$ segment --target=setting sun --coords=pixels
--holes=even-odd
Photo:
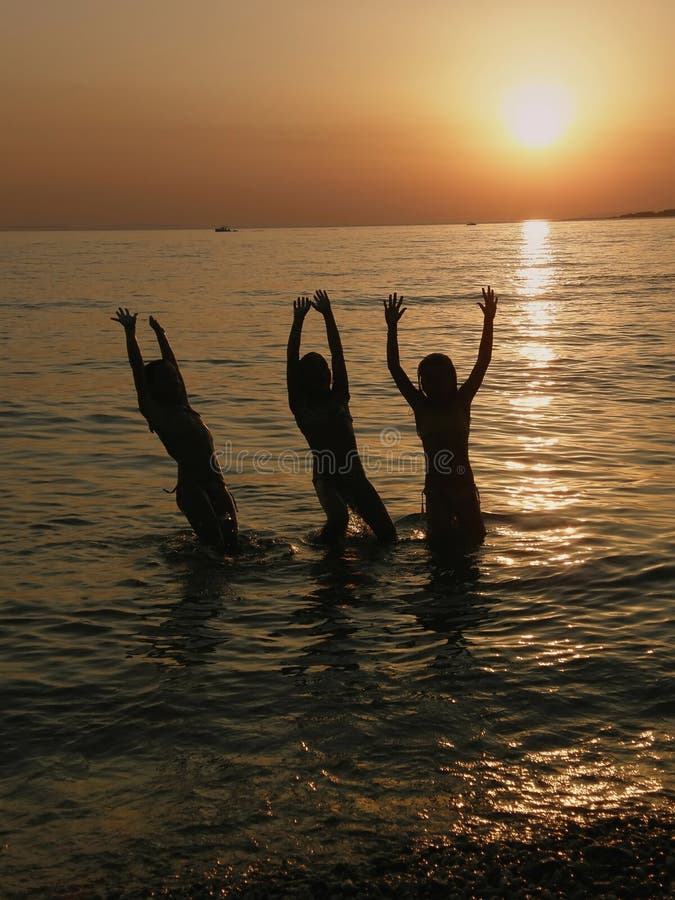
[[[527,83],[512,89],[504,98],[503,111],[508,131],[518,143],[531,148],[539,148],[549,146],[562,135],[570,123],[572,107],[569,95],[561,86],[543,83]]]
[[[614,0],[610,17],[608,3],[369,3],[325,4],[304,0],[231,4],[202,0],[188,6],[178,0],[164,2],[159,20],[152,2],[88,4],[75,0],[41,4],[40,27],[36,33],[32,3],[5,3],[0,42],[4,86],[0,227],[31,226],[208,225],[222,221],[240,226],[400,224],[569,218],[662,209],[674,205],[675,120],[673,116],[671,36],[675,27],[673,0]],[[308,77],[299,64],[311,46],[322,46],[321,60]],[[380,47],[396,65],[383,65]]]

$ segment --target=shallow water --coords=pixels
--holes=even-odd
[[[305,872],[367,873],[374,857],[392,871],[412,849],[464,838],[483,848],[581,829],[594,834],[606,822],[669,822],[675,793],[673,671],[673,346],[675,286],[672,221],[630,221],[430,227],[249,230],[226,235],[203,231],[0,234],[3,381],[7,400],[2,414],[2,607],[3,739],[2,743],[3,881],[7,894],[180,892],[187,877],[197,893],[244,878],[254,885],[289,862]],[[493,361],[473,408],[471,454],[489,532],[483,549],[463,561],[430,559],[419,512],[423,474],[412,417],[387,375],[381,298],[395,289],[411,299],[400,329],[402,361],[412,375],[419,357],[435,349],[450,352],[463,378],[473,365],[480,335],[479,286],[490,283],[500,294]],[[332,295],[349,365],[354,420],[362,456],[399,529],[400,544],[382,549],[355,527],[343,551],[326,552],[311,540],[321,521],[301,439],[286,407],[284,357],[293,297],[323,286]],[[218,561],[196,546],[167,489],[175,484],[175,468],[136,410],[121,328],[108,319],[120,303],[140,311],[139,338],[147,359],[155,356],[146,315],[157,315],[174,343],[193,404],[210,425],[240,511],[246,546],[238,559]],[[319,316],[309,314],[303,347],[325,347]]]

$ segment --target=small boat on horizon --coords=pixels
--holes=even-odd
[[[466,225],[469,226],[475,226],[478,224],[475,222],[467,222]]]
[[[239,230],[230,226],[217,226],[214,230],[219,233],[230,232],[235,232]]]

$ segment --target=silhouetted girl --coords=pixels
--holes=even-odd
[[[235,549],[237,541],[237,519],[235,502],[224,481],[222,472],[214,453],[214,445],[211,433],[201,418],[190,406],[181,372],[164,330],[151,315],[148,322],[154,331],[163,357],[144,365],[135,334],[137,313],[131,314],[128,309],[119,308],[112,320],[120,323],[125,329],[127,350],[137,392],[139,408],[149,425],[151,431],[157,434],[169,454],[178,464],[178,478],[176,490],[177,504],[202,542],[220,551]]]
[[[347,372],[340,337],[327,293],[317,290],[312,301],[307,297],[299,297],[294,303],[294,316],[287,347],[287,377],[289,406],[313,454],[313,484],[319,500],[326,514],[327,520],[321,534],[325,542],[333,542],[345,537],[350,507],[369,525],[379,540],[390,541],[396,538],[395,528],[379,495],[367,478],[359,456],[349,408],[349,392]],[[303,321],[312,306],[324,316],[333,372],[323,356],[317,353],[308,353],[300,359],[299,354]]]
[[[388,368],[398,388],[413,410],[418,433],[422,441],[426,464],[425,493],[427,505],[427,534],[429,541],[438,547],[463,549],[480,544],[485,534],[478,493],[469,461],[468,449],[471,403],[482,382],[491,359],[493,340],[493,325],[498,299],[489,287],[482,290],[484,304],[478,304],[483,312],[483,329],[477,361],[469,377],[458,390],[454,365],[449,357],[440,353],[433,353],[423,358],[418,367],[418,388],[414,387],[400,365],[398,342],[398,322],[404,313],[403,298],[394,294],[384,301],[385,317],[388,328],[387,355]]]

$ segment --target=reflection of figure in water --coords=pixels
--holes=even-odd
[[[213,437],[201,418],[190,406],[180,369],[165,333],[158,322],[151,316],[148,321],[155,333],[163,358],[144,365],[135,332],[137,314],[131,314],[128,309],[119,308],[114,319],[124,327],[129,361],[132,369],[140,410],[148,422],[151,431],[157,434],[171,457],[178,463],[178,478],[176,490],[177,504],[202,542],[218,550],[233,550],[237,541],[237,519],[235,502],[226,485],[214,452]]]
[[[201,557],[183,556],[178,558],[183,568],[172,573],[172,584],[181,591],[172,592],[171,602],[165,603],[156,598],[148,600],[140,641],[149,647],[147,655],[187,666],[206,663],[213,659],[217,650],[231,638],[231,631],[224,625],[230,618],[222,611],[225,603],[228,607],[236,601],[234,591],[227,581],[228,575],[227,570],[207,564]]]
[[[311,588],[295,614],[308,638],[297,663],[298,670],[303,672],[310,667],[316,667],[319,672],[326,668],[331,671],[330,685],[324,683],[323,691],[329,690],[331,694],[344,694],[344,684],[341,680],[335,681],[332,676],[337,670],[358,671],[361,662],[358,647],[352,640],[358,629],[354,608],[372,596],[374,579],[364,559],[352,555],[347,548],[344,554],[329,555],[313,563],[310,568]]]
[[[289,337],[287,355],[287,375],[289,406],[312,451],[314,488],[328,519],[321,533],[323,541],[333,542],[345,537],[350,507],[371,527],[378,539],[388,542],[395,539],[395,528],[380,497],[367,478],[359,456],[350,413],[348,379],[341,341],[328,296],[325,291],[316,291],[313,302],[302,296],[294,302],[294,318]],[[309,353],[299,359],[302,325],[311,305],[324,316],[329,347],[331,352],[332,372],[323,356],[317,353]]]
[[[430,542],[439,547],[464,549],[481,543],[485,535],[478,494],[468,457],[471,403],[482,382],[491,359],[493,340],[493,325],[498,299],[489,286],[482,291],[484,304],[479,304],[484,315],[482,336],[477,361],[469,377],[458,390],[454,365],[446,354],[434,353],[423,358],[418,367],[418,388],[414,387],[400,365],[397,328],[405,310],[402,306],[403,298],[394,293],[384,304],[386,321],[388,328],[387,355],[388,366],[396,385],[413,410],[418,433],[422,441],[426,460],[425,494],[427,503],[427,532]]]

